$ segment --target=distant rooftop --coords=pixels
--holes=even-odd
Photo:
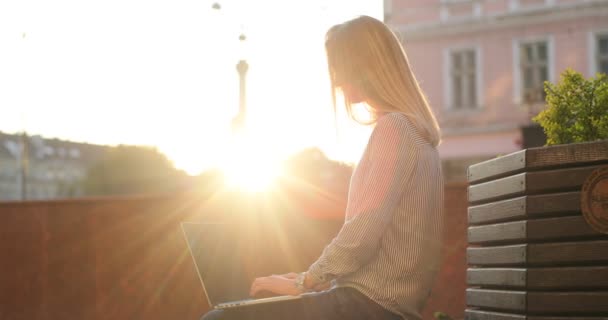
[[[28,148],[31,159],[71,159],[84,161],[86,162],[93,161],[101,157],[107,146],[62,140],[55,138],[50,139],[37,135],[27,136]],[[14,157],[17,151],[21,142],[21,136],[18,134],[8,134],[0,131],[0,157]]]

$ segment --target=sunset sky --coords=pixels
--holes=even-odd
[[[366,141],[370,128],[359,128],[345,122],[340,126],[338,139],[334,128],[323,47],[324,34],[328,27],[361,14],[382,18],[382,0],[322,0],[220,1],[222,9],[218,11],[211,8],[214,1],[200,0],[169,0],[41,1],[0,1],[0,132],[11,133],[26,130],[29,134],[97,144],[131,144],[156,146],[173,160],[177,167],[195,174],[215,166],[229,155],[230,123],[238,108],[238,79],[234,64],[243,56],[251,64],[248,79],[248,104],[250,120],[248,143],[253,152],[279,159],[308,146],[320,146],[332,159],[356,161]],[[242,30],[249,37],[244,47],[240,46],[238,37]]]

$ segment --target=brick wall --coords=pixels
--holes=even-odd
[[[234,194],[185,192],[180,194],[57,201],[0,203],[0,319],[197,319],[208,307],[179,226],[180,221],[234,221],[265,232],[255,233],[264,237],[260,243],[269,243],[264,249],[279,252],[276,260],[269,261],[260,272],[282,272],[302,270],[314,260],[339,229],[344,202],[330,196],[292,190],[279,198],[257,197],[234,199]],[[430,319],[433,311],[443,311],[457,318],[462,317],[464,309],[464,255],[466,228],[466,190],[463,186],[451,185],[446,187],[448,214],[444,267],[425,311],[425,318]],[[288,234],[287,241],[271,241]],[[294,259],[293,252],[299,253]]]
[[[431,295],[424,310],[423,315],[423,319],[433,319],[433,312],[442,312],[447,314],[454,319],[460,319],[464,318],[464,312],[466,305],[465,299],[466,281],[466,258],[467,236],[467,189],[465,184],[461,183],[451,183],[446,186],[445,198],[446,204],[446,215],[443,254],[443,262],[441,271],[437,278]]]

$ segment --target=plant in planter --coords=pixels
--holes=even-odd
[[[470,267],[467,271],[466,318],[491,320],[524,317],[551,317],[557,314],[567,314],[572,317],[581,317],[587,314],[608,314],[606,283],[600,284],[607,276],[586,268],[590,263],[608,272],[608,77],[604,74],[586,80],[577,72],[566,70],[557,84],[545,83],[547,108],[533,119],[546,131],[549,147],[529,148],[470,166],[468,172],[468,221],[467,240],[470,245],[467,249],[467,261]],[[517,265],[524,277],[514,277],[514,269],[496,267],[497,265]],[[497,309],[508,309],[502,314],[493,313]]]
[[[595,78],[586,79],[578,72],[569,69],[562,73],[560,81],[556,84],[545,82],[547,108],[532,119],[542,127],[547,137],[547,145],[564,144],[608,139],[608,75],[599,73]]]

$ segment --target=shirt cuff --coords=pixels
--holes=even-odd
[[[321,264],[317,262],[310,266],[310,267],[306,273],[311,279],[314,284],[314,285],[326,282],[330,279],[327,279],[323,271],[322,265],[319,265]]]

